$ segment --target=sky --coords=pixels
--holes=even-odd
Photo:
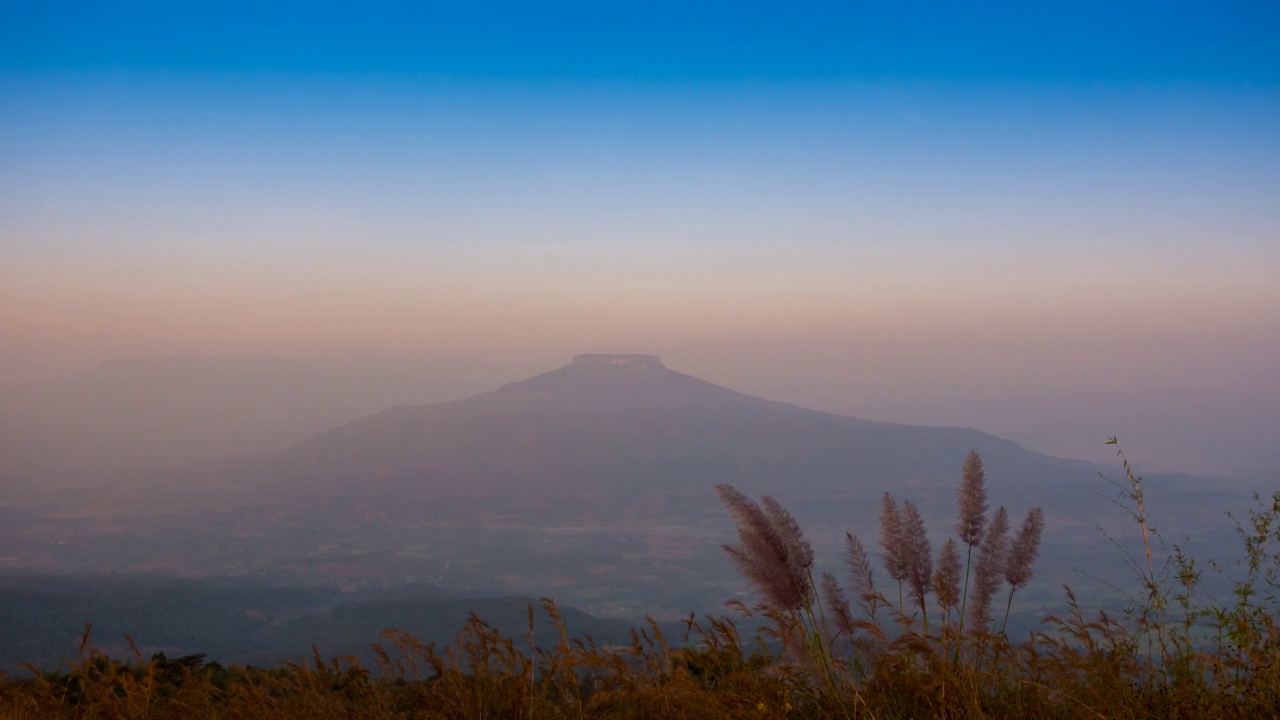
[[[0,383],[30,382],[84,369],[107,359],[159,354],[502,360],[555,367],[581,351],[659,353],[671,367],[755,394],[836,412],[901,422],[976,426],[1045,451],[1080,456],[1105,452],[1102,439],[1127,432],[1154,465],[1198,471],[1280,468],[1280,156],[1280,6],[1259,2],[883,4],[633,3],[452,4],[220,3],[112,3],[8,3],[0,8]]]

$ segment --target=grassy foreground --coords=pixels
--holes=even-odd
[[[1280,633],[1277,629],[1277,591],[1280,587],[1280,491],[1258,504],[1238,526],[1245,553],[1229,604],[1197,603],[1203,569],[1176,546],[1165,551],[1148,525],[1141,481],[1126,468],[1123,497],[1142,539],[1142,551],[1131,558],[1142,591],[1133,609],[1119,617],[1083,609],[1065,587],[1068,610],[1019,643],[1008,638],[992,604],[1028,581],[1038,536],[1033,510],[1018,536],[1008,539],[1004,507],[989,515],[978,461],[975,473],[971,455],[959,494],[958,543],[947,542],[934,569],[929,541],[914,525],[914,506],[885,497],[880,543],[893,592],[877,592],[865,551],[851,534],[848,561],[856,615],[834,579],[812,582],[812,552],[788,513],[767,497],[758,505],[729,489],[721,492],[738,525],[740,544],[725,547],[765,601],[757,609],[734,605],[729,616],[688,619],[686,636],[668,640],[654,623],[634,631],[628,646],[598,646],[588,638],[574,640],[552,601],[529,611],[529,636],[510,639],[474,615],[451,647],[427,645],[404,633],[388,629],[375,647],[377,667],[364,667],[353,658],[322,657],[270,669],[223,667],[199,657],[111,659],[94,650],[87,627],[78,659],[55,672],[30,668],[33,678],[0,678],[0,718],[271,718],[1280,718]],[[550,622],[561,639],[551,647],[535,647],[532,630],[539,622]],[[957,550],[962,544],[970,551],[961,566]]]

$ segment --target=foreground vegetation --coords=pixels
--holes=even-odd
[[[988,509],[980,457],[970,455],[959,490],[956,534],[935,557],[914,504],[883,497],[879,538],[890,589],[881,592],[861,540],[848,535],[848,596],[835,575],[813,576],[814,554],[791,515],[769,497],[757,503],[725,485],[718,489],[738,528],[739,543],[724,548],[763,599],[755,609],[733,604],[729,615],[688,620],[683,638],[666,638],[656,622],[632,632],[630,644],[599,646],[589,638],[574,639],[553,602],[529,609],[527,637],[507,637],[474,615],[450,647],[424,644],[408,634],[389,629],[374,648],[379,661],[370,668],[349,657],[314,659],[271,669],[223,667],[200,656],[111,659],[94,649],[87,627],[77,660],[54,672],[31,668],[34,678],[0,678],[0,718],[1080,718],[1280,718],[1280,605],[1280,491],[1259,504],[1237,523],[1244,551],[1227,603],[1202,601],[1204,573],[1226,573],[1228,568],[1199,564],[1176,545],[1167,548],[1148,520],[1142,484],[1125,463],[1120,500],[1134,522],[1137,553],[1127,554],[1138,588],[1130,608],[1118,615],[1086,610],[1065,587],[1068,610],[1025,639],[1009,638],[1003,625],[1015,593],[1031,579],[1044,516],[1033,508],[1011,538],[1006,508]],[[555,627],[560,641],[538,646],[533,637],[539,622]]]

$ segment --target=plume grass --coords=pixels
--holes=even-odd
[[[965,630],[948,619],[962,601],[960,537],[942,544],[927,592],[944,619],[930,626],[899,613],[883,628],[875,615],[880,603],[866,551],[853,533],[846,533],[844,559],[856,603],[850,603],[834,573],[822,573],[819,593],[809,578],[817,560],[794,518],[773,500],[752,501],[731,488],[720,491],[740,536],[730,556],[762,596],[757,608],[730,602],[730,615],[688,617],[682,637],[668,638],[652,619],[632,630],[629,643],[606,647],[574,632],[552,600],[528,608],[528,636],[516,642],[473,614],[449,645],[428,644],[400,630],[386,630],[373,646],[375,665],[367,668],[353,657],[327,657],[316,647],[309,656],[274,668],[224,667],[199,656],[145,658],[130,638],[128,657],[114,660],[98,650],[86,625],[76,658],[53,671],[28,666],[29,677],[0,676],[0,718],[7,720],[290,720],[335,718],[373,720],[504,718],[532,720],[891,718],[1090,718],[1126,720],[1274,718],[1280,716],[1280,490],[1233,518],[1244,552],[1237,564],[1198,563],[1177,547],[1165,554],[1159,533],[1147,523],[1145,487],[1126,462],[1121,501],[1134,521],[1132,537],[1118,538],[1143,592],[1131,614],[1086,609],[1070,587],[1063,587],[1065,609],[1017,644],[982,620]],[[1016,592],[1032,582],[1045,514],[1031,509],[1010,543],[1006,510],[1001,507],[982,528],[970,611],[978,613],[990,582]],[[1204,573],[1222,573],[1231,583],[1231,601],[1198,603]],[[892,537],[915,538],[914,504],[893,505],[907,532]],[[546,647],[533,644],[535,626],[547,623],[556,631]],[[798,583],[803,568],[808,587],[770,588],[769,582]],[[920,556],[915,544],[900,547],[902,557]],[[903,577],[917,602],[914,575]],[[820,620],[824,604],[833,627]],[[809,610],[793,603],[807,596]]]

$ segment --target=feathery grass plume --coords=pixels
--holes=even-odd
[[[981,542],[986,522],[986,514],[988,509],[983,461],[976,451],[970,451],[964,463],[961,483],[957,491],[959,511],[958,521],[955,528],[961,542],[971,548],[976,546]]]
[[[823,597],[831,611],[837,631],[845,634],[852,638],[855,630],[855,625],[852,616],[849,602],[839,585],[835,576],[830,573],[824,573],[821,580]]]
[[[1026,585],[1033,576],[1033,564],[1038,555],[1039,544],[1044,525],[1044,516],[1041,508],[1034,508],[1028,513],[1011,545],[1007,563],[1004,571],[1005,579],[1013,589],[1018,589]]]
[[[872,567],[864,547],[858,538],[850,533],[846,533],[846,544],[847,560],[853,583],[854,596],[865,613],[873,622],[881,599],[879,594],[875,587]]]
[[[985,532],[975,570],[973,603],[969,609],[969,621],[972,627],[984,632],[989,631],[991,603],[1003,579],[1008,550],[1007,536],[1009,527],[1006,509],[1002,505],[997,510]]]
[[[721,484],[715,488],[737,524],[740,544],[722,546],[749,581],[763,596],[766,609],[775,614],[779,629],[785,633],[784,646],[799,652],[821,679],[828,690],[834,692],[841,684],[841,670],[827,642],[828,627],[821,599],[816,597],[811,570],[814,558],[812,548],[792,516],[770,496],[762,498],[763,508],[729,485]]]
[[[944,614],[945,622],[949,622],[952,613],[959,603],[961,561],[958,550],[958,545],[953,537],[948,539],[940,551],[937,569],[933,582],[935,595]]]
[[[798,611],[812,595],[812,589],[807,572],[797,573],[798,563],[790,558],[788,543],[758,504],[727,484],[716,485],[716,490],[737,526],[739,544],[722,546],[749,583],[763,596],[765,604],[777,610]]]
[[[787,548],[789,562],[793,567],[793,572],[807,576],[814,563],[814,554],[811,544],[804,536],[795,518],[771,496],[766,495],[761,498],[761,506],[774,529],[778,532]]]
[[[1002,624],[1002,633],[1007,625],[1013,594],[1028,583],[1033,575],[1033,565],[1038,553],[1039,545],[1044,525],[1043,511],[1039,508],[1033,508],[1028,514],[1011,544],[1004,571],[1004,578],[1009,586],[1009,592],[1004,620]]]
[[[886,491],[882,498],[880,513],[880,541],[883,552],[886,571],[890,578],[898,584],[899,595],[898,610],[903,613],[903,584],[907,576],[907,563],[902,551],[904,544],[902,538],[902,523],[897,503],[892,494]]]
[[[922,618],[927,626],[927,597],[932,585],[932,550],[923,521],[915,505],[910,501],[904,501],[900,514],[900,537],[901,547],[899,553],[904,559],[906,580],[911,598],[920,609]]]
[[[969,593],[969,585],[972,568],[973,549],[981,542],[986,523],[987,499],[983,461],[976,451],[971,450],[964,461],[961,483],[957,490],[959,514],[955,528],[960,540],[967,546],[964,577],[964,586],[960,596],[959,628],[962,635],[964,630]]]
[[[781,538],[787,551],[787,565],[792,582],[801,590],[800,612],[807,617],[809,630],[805,640],[806,650],[815,667],[820,668],[834,688],[838,672],[833,662],[834,657],[825,639],[829,636],[829,626],[821,600],[814,602],[814,583],[812,570],[814,555],[811,545],[804,535],[794,517],[771,496],[766,495],[761,498],[762,508],[771,525]],[[842,593],[837,592],[833,595],[837,602],[833,609],[842,608],[850,626],[852,619],[849,615],[847,602]]]

